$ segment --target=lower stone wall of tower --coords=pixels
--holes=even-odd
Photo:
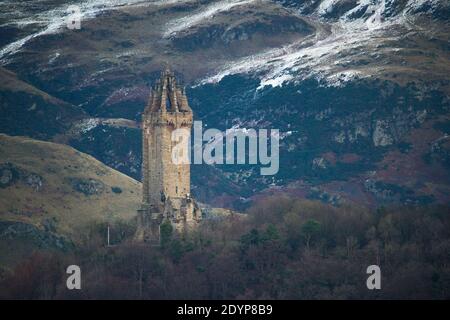
[[[167,221],[172,225],[174,233],[173,232],[174,237],[184,237],[190,232],[196,229],[201,221],[202,217],[201,209],[198,206],[194,199],[188,198],[167,198],[163,208],[157,211],[153,208],[144,206],[141,210],[138,211],[138,225],[135,237],[135,241],[158,245],[160,242],[160,225]]]
[[[160,245],[160,226],[163,220],[163,215],[159,212],[155,212],[153,208],[144,205],[138,212],[137,219],[137,229],[134,238],[136,242],[146,243],[152,245]]]
[[[179,234],[184,234],[187,232],[191,231],[197,227],[201,220],[201,211],[194,199],[190,198],[182,197],[177,197],[175,198],[168,198],[165,208],[165,212],[164,216],[172,225],[174,229]]]

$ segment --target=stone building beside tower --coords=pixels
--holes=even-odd
[[[143,148],[142,171],[143,197],[141,207],[138,211],[138,226],[135,237],[137,241],[159,243],[160,233],[160,225],[165,222],[170,223],[178,234],[183,234],[190,229],[194,228],[201,220],[201,211],[197,204],[190,195],[190,163],[178,163],[172,159],[172,150],[178,142],[172,140],[172,132],[177,129],[185,129],[190,132],[193,122],[193,112],[189,106],[185,92],[177,86],[174,73],[167,69],[161,75],[160,79],[156,84],[150,94],[149,100],[142,116]]]

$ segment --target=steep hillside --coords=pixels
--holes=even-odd
[[[78,2],[83,14],[80,30],[69,30],[66,26],[66,12],[69,2],[52,9],[43,4],[30,7],[25,3],[17,5],[23,13],[22,17],[10,20],[1,28],[10,30],[11,42],[0,50],[0,62],[46,91],[83,108],[93,115],[103,117],[123,117],[133,119],[142,111],[141,104],[146,97],[145,90],[149,80],[155,80],[163,64],[169,63],[181,74],[186,81],[193,82],[233,59],[247,56],[269,48],[275,48],[311,35],[315,28],[308,21],[277,4],[265,1],[111,1]],[[32,30],[23,30],[24,23]]]
[[[187,86],[188,96],[196,117],[209,127],[224,129],[234,127],[277,128],[282,134],[279,175],[269,178],[261,177],[254,166],[194,166],[192,170],[193,192],[196,197],[211,204],[243,207],[259,192],[276,192],[280,188],[308,198],[317,198],[337,205],[346,201],[355,201],[374,206],[392,203],[415,203],[448,202],[449,153],[448,149],[450,74],[449,20],[450,6],[446,0],[246,0],[109,1],[23,2],[13,6],[9,0],[1,2],[3,23],[0,28],[5,35],[0,52],[0,62],[26,82],[83,110],[88,116],[72,122],[69,130],[49,130],[48,135],[63,141],[136,179],[140,179],[141,146],[139,124],[121,123],[114,125],[104,118],[122,118],[138,122],[147,98],[149,84],[153,82],[164,64],[170,64]],[[79,4],[82,13],[81,30],[69,30],[66,26],[68,4]],[[2,114],[2,132],[15,133],[7,126],[18,121]],[[13,127],[27,128],[33,117]],[[35,136],[42,133],[22,130],[17,133]],[[22,110],[28,110],[28,100],[19,104]],[[48,117],[49,127],[56,123]]]
[[[220,68],[219,72],[207,78],[205,82],[218,81],[229,74],[244,74],[257,75],[260,80],[260,88],[267,86],[279,86],[287,82],[293,82],[311,78],[324,80],[327,85],[337,86],[367,78],[375,78],[387,79],[404,84],[410,82],[431,83],[443,85],[448,92],[448,74],[450,70],[448,38],[450,27],[448,19],[450,8],[448,1],[442,0],[364,0],[357,1],[341,0],[324,0],[320,1],[308,0],[276,1],[296,12],[301,16],[306,16],[316,23],[316,31],[313,38],[300,39],[273,50],[269,50],[234,61]]]
[[[106,166],[90,156],[83,154],[68,146],[21,137],[13,137],[2,134],[0,138],[0,246],[2,258],[14,257],[14,253],[4,254],[9,242],[13,240],[20,244],[20,240],[31,243],[31,247],[48,247],[65,248],[70,243],[80,241],[89,234],[88,229],[95,224],[123,222],[129,221],[135,216],[140,200],[140,183]]]
[[[0,112],[2,115],[0,118],[0,124],[1,132],[13,135],[26,135],[48,140],[58,134],[64,133],[70,127],[72,122],[85,117],[84,111],[80,108],[54,97],[19,79],[16,74],[4,68],[0,67]]]

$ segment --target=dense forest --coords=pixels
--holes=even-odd
[[[450,209],[444,206],[379,208],[374,210],[352,206],[335,207],[317,202],[294,199],[287,196],[276,196],[257,201],[245,214],[236,214],[214,219],[205,219],[200,229],[184,238],[176,237],[170,225],[161,225],[161,246],[144,246],[131,243],[134,225],[115,225],[115,246],[105,247],[104,226],[96,225],[86,232],[79,246],[69,252],[36,251],[27,259],[1,275],[0,298],[13,299],[253,299],[450,299]],[[82,272],[82,290],[68,290],[66,286],[66,267],[71,264],[80,265]],[[368,265],[378,264],[381,269],[381,290],[368,290],[366,285]]]

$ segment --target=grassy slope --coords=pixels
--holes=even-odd
[[[134,217],[140,201],[141,188],[140,183],[106,166],[92,157],[81,153],[70,147],[63,145],[35,140],[23,137],[12,137],[5,135],[0,135],[0,164],[11,163],[20,173],[21,177],[6,187],[0,188],[0,220],[10,220],[27,222],[41,228],[46,219],[56,219],[56,232],[76,239],[77,230],[95,222],[115,221],[119,219],[128,220]],[[73,185],[73,180],[77,181],[85,179],[94,179],[103,183],[103,191],[98,194],[86,194],[75,189]],[[38,190],[27,183],[26,177],[32,173],[42,177],[42,186]],[[121,188],[121,193],[112,192],[112,186]]]

